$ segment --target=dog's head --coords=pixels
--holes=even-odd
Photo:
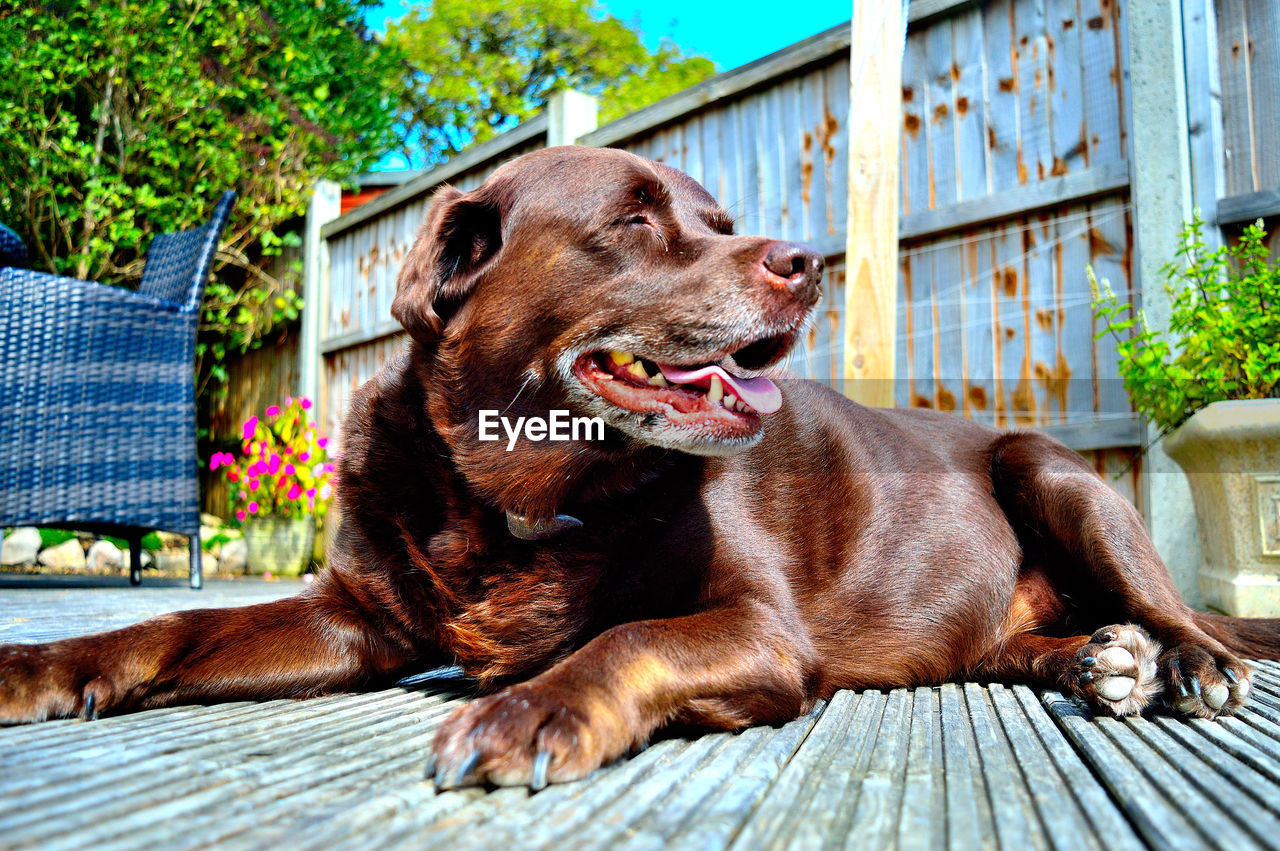
[[[756,373],[780,360],[791,347],[818,299],[823,257],[805,246],[735,233],[733,220],[700,185],[682,172],[619,150],[561,146],[536,152],[506,163],[482,186],[468,194],[449,187],[439,191],[402,270],[392,311],[432,360],[438,382],[451,397],[446,428],[455,437],[472,437],[479,410],[496,409],[513,415],[566,407],[577,415],[598,416],[634,442],[703,455],[726,454],[754,444],[761,436],[761,420],[782,403],[777,387]]]

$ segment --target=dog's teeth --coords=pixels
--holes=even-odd
[[[650,376],[648,380],[650,385],[661,387],[665,387],[669,385],[662,373],[659,373],[652,376]]]
[[[629,353],[616,350],[608,352],[608,357],[612,363],[618,366],[626,366],[635,361],[635,357]]]
[[[723,400],[722,399],[724,407],[730,410],[734,410],[739,400],[732,394],[726,394]]]
[[[707,394],[711,402],[715,403],[719,403],[724,396],[724,392],[722,382],[718,375],[712,375],[710,385]]]
[[[633,360],[627,367],[628,372],[635,377],[648,382],[649,376],[642,363],[637,360]]]

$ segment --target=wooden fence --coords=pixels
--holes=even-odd
[[[1090,265],[1138,308],[1131,178],[1128,23],[1125,4],[1114,0],[918,0],[911,6],[902,77],[901,198],[896,403],[952,410],[998,426],[1043,427],[1092,458],[1100,472],[1123,473],[1115,483],[1143,506],[1139,447],[1145,434],[1117,379],[1114,342],[1096,338],[1085,268]],[[846,310],[844,259],[848,195],[850,90],[861,63],[850,55],[850,28],[840,26],[580,136],[577,144],[620,147],[684,170],[700,181],[738,218],[740,231],[808,242],[827,255],[829,269],[816,323],[791,359],[794,372],[842,388],[844,344],[860,318]],[[1266,136],[1280,126],[1276,2],[1189,0],[1183,4],[1188,94],[1197,204],[1222,225],[1280,212],[1280,158]],[[445,182],[467,189],[476,186],[504,160],[547,144],[548,124],[544,115],[478,147],[321,228],[327,259],[310,292],[321,315],[321,411],[326,429],[336,434],[352,392],[405,343],[389,313],[396,274],[434,189]],[[1221,103],[1212,95],[1221,79]]]

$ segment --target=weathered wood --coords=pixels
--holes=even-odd
[[[982,12],[978,7],[965,10],[952,20],[951,68],[955,77],[952,108],[955,131],[955,161],[957,192],[956,201],[970,201],[985,196],[990,192],[985,128],[988,121],[984,88],[985,64],[983,50]]]
[[[849,24],[842,24],[797,43],[785,49],[712,78],[605,125],[579,139],[579,144],[603,147],[619,146],[633,138],[713,104],[760,88],[777,79],[796,75],[813,65],[830,61],[835,55],[847,52],[850,46]]]
[[[1268,218],[1280,216],[1280,189],[1270,189],[1243,195],[1236,195],[1220,199],[1217,206],[1217,222],[1221,225],[1229,225],[1250,222],[1260,218]]]
[[[901,114],[901,48],[906,24],[896,3],[877,5],[856,3],[852,25],[851,56],[859,58],[851,67],[850,104],[857,103],[857,124],[851,105],[849,135],[850,172],[846,256],[847,275],[844,378],[854,399],[869,405],[888,406],[893,405],[898,287],[897,261],[899,161],[896,127]]]
[[[1021,213],[1037,211],[1049,207],[1112,195],[1126,188],[1129,183],[1128,167],[1122,163],[1113,163],[1078,173],[1050,179],[1024,187],[1011,188],[982,198],[955,204],[943,209],[903,215],[899,232],[900,239],[919,239],[1010,218]]]
[[[1218,34],[1214,0],[1185,0],[1182,4],[1182,19],[1188,115],[1189,145],[1193,204],[1200,209],[1206,222],[1218,221],[1217,201],[1224,194],[1223,123],[1221,96],[1222,87],[1218,64]],[[1217,247],[1221,235],[1210,228],[1205,240],[1211,249]]]
[[[1069,425],[1051,425],[1038,427],[1036,431],[1042,431],[1078,451],[1095,450],[1138,446],[1142,444],[1144,433],[1141,419],[1136,415],[1131,415],[1127,418],[1106,419]]]
[[[1280,147],[1276,143],[1277,129],[1280,125],[1280,5],[1272,0],[1246,0],[1246,9],[1249,44],[1251,109],[1254,165],[1253,170],[1257,190],[1280,190]]]
[[[962,295],[962,320],[964,324],[965,366],[963,392],[963,410],[965,415],[989,425],[995,425],[995,365],[996,343],[994,336],[994,304],[991,294],[991,282],[994,276],[992,251],[987,241],[990,237],[989,232],[968,232],[963,248],[964,289]]]
[[[1217,12],[1218,50],[1218,63],[1221,82],[1221,106],[1223,125],[1223,160],[1225,172],[1224,192],[1229,196],[1249,194],[1260,189],[1254,175],[1253,122],[1251,103],[1251,58],[1245,0],[1219,0],[1214,4]]]
[[[1139,848],[1138,836],[1158,847],[1274,847],[1280,831],[1279,666],[1258,664],[1254,707],[1224,722],[1094,719],[1053,692],[1040,699],[1027,687],[965,685],[865,693],[837,692],[831,703],[781,727],[667,738],[579,783],[554,785],[536,795],[520,789],[438,791],[421,774],[436,726],[460,703],[448,680],[423,680],[419,686],[315,699],[161,709],[86,723],[70,721],[0,729],[0,824],[6,848],[161,845],[177,849],[210,847],[389,848],[680,848],[949,847]],[[78,633],[87,616],[96,626],[102,616],[136,618],[178,603],[228,605],[292,593],[299,585],[212,581],[200,596],[179,588],[35,590],[0,587],[5,640]]]

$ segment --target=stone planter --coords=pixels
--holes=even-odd
[[[1205,407],[1165,439],[1165,450],[1187,473],[1195,506],[1203,557],[1198,579],[1206,604],[1227,614],[1247,617],[1280,616],[1280,399],[1218,402]]]
[[[248,574],[261,575],[268,572],[275,576],[298,576],[304,571],[311,561],[315,529],[315,518],[309,517],[299,520],[277,517],[254,517],[244,525],[243,530],[248,559]]]

